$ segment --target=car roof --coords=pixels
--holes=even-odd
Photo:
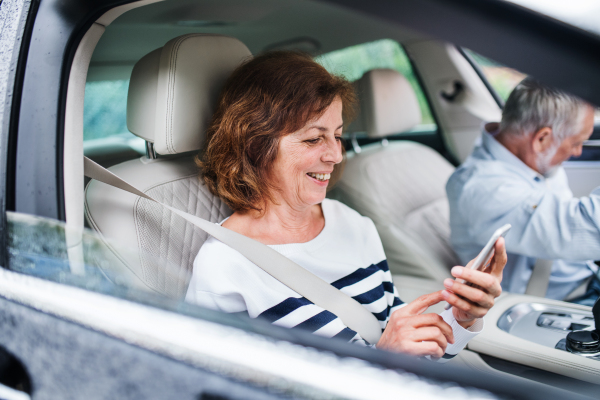
[[[108,79],[127,79],[135,62],[149,52],[164,45],[170,39],[188,33],[202,33],[221,34],[238,38],[255,54],[270,49],[293,49],[307,51],[314,55],[384,38],[389,38],[402,42],[426,38],[415,31],[370,16],[322,2],[285,0],[255,0],[251,2],[243,0],[168,0],[131,10],[115,20],[106,30],[99,42],[91,60],[88,81]]]
[[[364,13],[401,26],[474,50],[481,54],[534,77],[543,82],[579,96],[593,104],[600,104],[600,76],[597,72],[600,68],[600,36],[534,11],[503,0],[405,0],[401,1],[381,0],[367,2],[360,0],[322,0]]]

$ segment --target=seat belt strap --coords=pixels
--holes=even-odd
[[[154,199],[88,158],[84,156],[84,174],[88,177],[152,201],[159,204],[180,216],[240,253],[252,262],[279,281],[318,306],[333,313],[349,328],[359,333],[362,338],[372,344],[376,344],[382,333],[381,325],[374,315],[357,301],[266,245],[209,221],[179,210]]]
[[[533,270],[526,289],[525,294],[535,296],[541,297],[545,297],[548,288],[553,262],[553,260],[537,259],[534,265]]]

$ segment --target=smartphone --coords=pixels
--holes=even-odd
[[[469,269],[484,271],[487,267],[494,253],[494,246],[497,240],[501,237],[505,237],[508,232],[511,228],[511,224],[506,224],[500,228],[495,231],[492,236],[478,255],[474,262]],[[465,280],[461,279],[456,280],[461,283],[465,283]],[[448,302],[446,308],[446,310],[452,307]]]

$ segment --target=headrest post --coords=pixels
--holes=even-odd
[[[361,153],[362,150],[357,140],[356,133],[352,133],[351,138],[351,142],[354,152],[357,154]]]
[[[383,138],[381,142],[381,145],[384,147],[388,146],[389,142],[387,138]]]
[[[157,154],[154,148],[154,144],[152,142],[146,141],[145,144],[146,153],[146,157],[149,159],[157,159]]]

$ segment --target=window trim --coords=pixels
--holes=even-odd
[[[444,136],[442,133],[442,129],[436,111],[432,105],[431,98],[425,86],[419,70],[415,64],[413,59],[409,52],[405,50],[404,46],[400,43],[407,56],[416,79],[423,93],[433,119],[436,125],[436,134],[442,150],[435,149],[449,162],[456,167],[460,164],[459,160],[450,152]]]
[[[27,1],[23,0],[20,5],[21,9],[21,19],[15,27],[15,40],[13,44],[10,65],[7,69],[7,83],[5,89],[5,97],[12,93],[12,101],[5,102],[3,110],[3,123],[1,127],[0,174],[1,185],[0,192],[0,266],[5,267],[8,263],[7,243],[8,243],[6,210],[14,210],[15,202],[16,134],[18,127],[19,113],[25,69],[33,25],[38,10],[38,1]],[[7,34],[9,24],[5,24],[2,36]],[[0,2],[0,6],[11,7],[12,3],[4,3]],[[10,19],[15,14],[7,13],[4,18]]]
[[[473,68],[484,84],[500,108],[503,109],[505,104],[504,100],[500,96],[490,83],[483,71],[481,67],[473,58],[470,54],[466,52],[464,48],[456,45],[458,51],[469,63]]]
[[[77,0],[45,0],[35,2],[40,4],[31,28],[31,36],[27,44],[26,63],[20,63],[18,67],[24,69],[23,83],[20,100],[12,105],[17,109],[18,115],[13,122],[18,123],[18,128],[11,132],[11,138],[16,144],[15,164],[13,173],[15,182],[14,195],[14,210],[65,221],[63,167],[63,146],[66,110],[67,87],[73,60],[76,51],[83,37],[93,23],[106,12],[118,6],[135,2],[135,0],[88,0],[84,2]]]

